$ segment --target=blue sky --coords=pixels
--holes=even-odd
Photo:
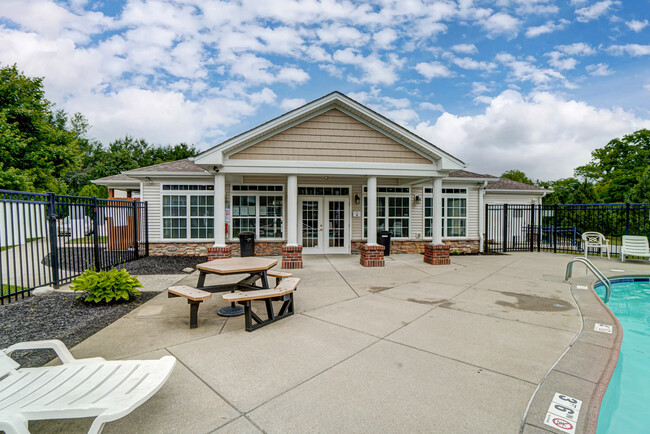
[[[379,112],[467,162],[471,171],[498,174],[514,167],[542,180],[571,176],[574,167],[589,161],[591,151],[622,135],[650,126],[650,0],[414,0],[363,2],[328,0],[245,0],[234,2],[203,0],[156,1],[4,0],[0,2],[0,64],[15,64],[28,75],[45,77],[46,96],[69,113],[82,112],[93,126],[90,135],[106,143],[127,134],[159,144],[187,142],[204,149],[336,89]]]

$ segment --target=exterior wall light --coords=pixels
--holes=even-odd
[[[360,204],[360,197],[359,195],[355,193],[354,198],[356,204]]]

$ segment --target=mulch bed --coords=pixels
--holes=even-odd
[[[62,341],[71,348],[157,295],[157,292],[144,292],[127,302],[119,302],[111,305],[90,303],[85,303],[80,300],[75,300],[76,294],[58,293],[42,296],[34,296],[0,306],[0,348],[5,348],[15,343],[35,340],[58,339]],[[55,353],[50,350],[40,350],[36,351],[22,351],[14,353],[11,357],[24,367],[34,367],[43,365],[55,357]],[[128,336],[115,336],[115,339],[128,339]]]
[[[124,263],[121,267],[125,268],[131,275],[145,275],[168,274],[182,274],[184,269],[189,267],[196,269],[196,265],[208,261],[208,257],[195,257],[177,256],[173,257],[169,256],[159,256],[155,257],[151,256]]]

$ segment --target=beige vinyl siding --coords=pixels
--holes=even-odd
[[[358,182],[352,184],[351,193],[351,204],[352,212],[350,213],[351,217],[351,239],[354,241],[358,241],[362,239],[363,223],[363,186],[366,185]],[[354,200],[355,194],[358,194],[360,198],[360,203],[357,205]],[[360,217],[352,217],[355,211],[359,212]]]
[[[143,182],[142,187],[141,201],[145,201],[148,202],[148,214],[149,236],[150,241],[154,242],[158,242],[162,240],[161,217],[162,208],[161,197],[161,184],[157,183],[148,184]]]
[[[335,108],[270,137],[258,143],[233,154],[228,158],[239,160],[280,160],[369,162],[413,164],[431,164],[430,160],[415,152],[359,121],[336,109]]]
[[[468,192],[467,209],[467,237],[471,239],[479,239],[479,198],[478,200],[479,189],[477,185],[470,185],[472,184],[466,186]]]
[[[423,187],[411,187],[411,199],[410,222],[410,239],[422,239],[424,236],[424,204],[425,202],[423,192]],[[421,200],[417,203],[416,196],[420,196]]]

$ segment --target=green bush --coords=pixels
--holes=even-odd
[[[131,295],[140,295],[140,293],[136,288],[143,286],[135,276],[131,276],[125,269],[120,270],[114,269],[107,271],[96,272],[92,270],[87,270],[80,276],[72,282],[71,289],[76,292],[85,292],[75,298],[82,299],[86,302],[93,302],[97,303],[104,301],[107,303],[120,300],[129,300]]]

